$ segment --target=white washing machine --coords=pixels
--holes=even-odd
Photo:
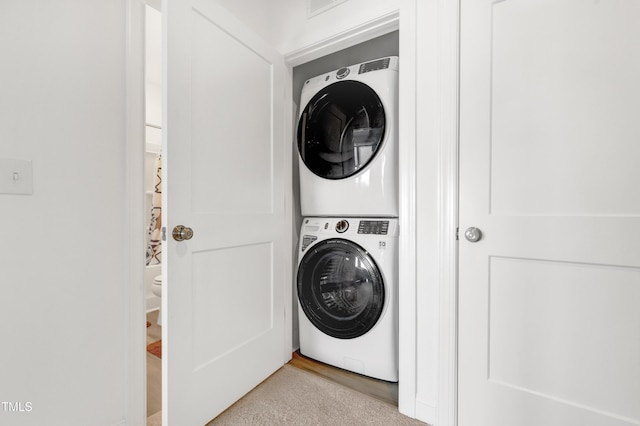
[[[300,239],[297,284],[300,351],[302,355],[343,369],[378,379],[394,382],[398,381],[398,313],[397,304],[398,220],[391,218],[305,218],[303,222]]]
[[[398,56],[379,59],[347,67],[307,80],[302,88],[297,135],[299,158],[301,211],[303,216],[364,217],[398,217]]]

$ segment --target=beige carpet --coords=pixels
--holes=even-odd
[[[396,407],[313,374],[288,365],[279,370],[206,426],[282,425],[319,426],[359,425],[402,426],[424,426],[425,424],[400,414]],[[151,417],[147,425],[159,425]]]

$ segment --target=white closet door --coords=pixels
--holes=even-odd
[[[477,426],[619,426],[640,425],[640,234],[640,24],[640,2],[633,0],[509,0],[505,1],[461,0],[461,32],[459,356],[459,426]],[[464,231],[471,226],[481,229],[483,238],[474,243],[465,240]]]

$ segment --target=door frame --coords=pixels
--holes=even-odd
[[[401,0],[400,54],[402,58],[400,78],[400,160],[404,171],[400,178],[400,219],[402,224],[400,238],[400,362],[399,407],[401,412],[431,424],[441,426],[457,425],[457,282],[458,172],[459,28],[460,0]]]
[[[146,326],[144,275],[145,256],[144,237],[144,178],[145,104],[145,68],[144,64],[145,42],[145,0],[126,0],[126,12],[125,49],[126,61],[125,76],[126,98],[125,112],[126,116],[125,173],[126,187],[124,191],[126,211],[124,236],[127,248],[124,253],[127,275],[123,278],[128,281],[129,292],[124,294],[128,317],[123,331],[128,349],[126,355],[127,377],[125,395],[126,406],[124,412],[125,424],[146,424]]]

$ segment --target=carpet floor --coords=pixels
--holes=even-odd
[[[206,426],[270,425],[331,426],[345,425],[400,426],[424,425],[424,423],[407,417],[399,413],[396,407],[313,374],[286,364],[279,370]]]
[[[400,414],[397,410],[397,386],[384,382],[369,379],[309,360],[294,353],[290,364],[285,365],[211,422],[207,426],[299,425],[304,426],[376,425],[421,426],[426,424]],[[147,352],[148,383],[147,390],[148,426],[161,426],[161,359]],[[161,328],[156,324],[157,310],[146,315],[151,324],[147,331],[147,344],[159,341]]]
[[[291,366],[287,364],[205,426],[269,426],[273,425],[306,426],[358,426],[362,425],[381,426],[426,426],[422,422],[405,416],[399,413],[396,407],[326,379]],[[148,419],[147,426],[161,426],[161,412]]]
[[[425,423],[407,417],[399,413],[396,407],[311,373],[289,365],[285,365],[233,405],[205,426],[269,426],[273,425],[304,426],[358,426],[362,425],[381,426],[425,426]],[[147,426],[161,426],[161,412],[148,419]]]

